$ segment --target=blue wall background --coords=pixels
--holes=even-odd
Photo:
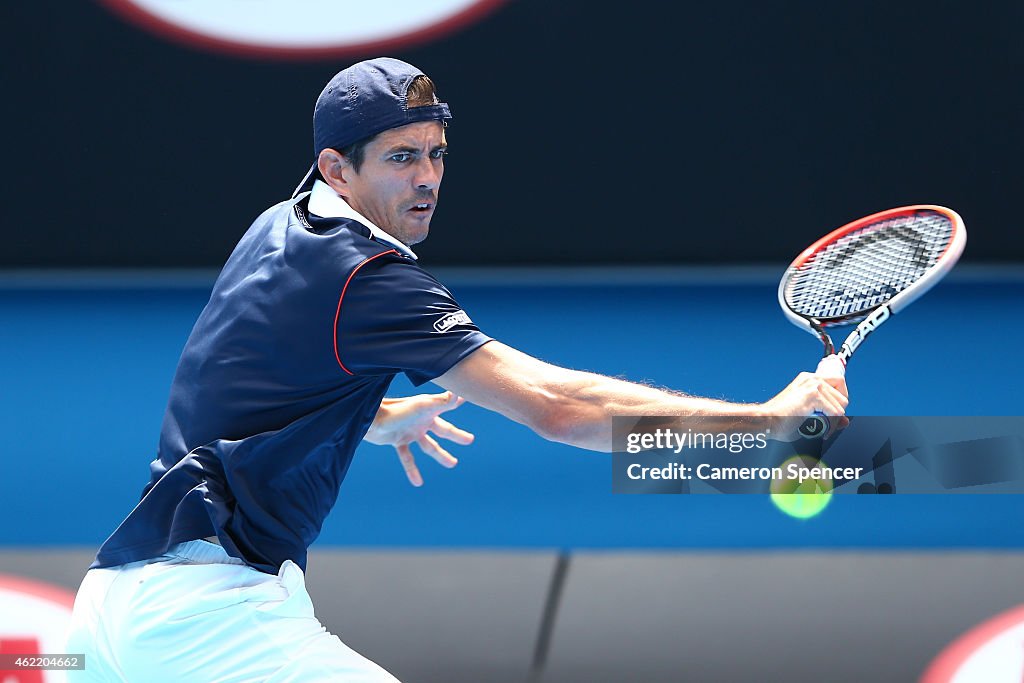
[[[611,496],[609,456],[545,442],[520,426],[472,405],[453,413],[453,421],[478,435],[472,447],[454,449],[461,463],[451,472],[422,457],[425,487],[410,488],[391,449],[366,444],[359,453],[318,543],[345,546],[522,548],[1024,547],[1024,499],[1017,496],[837,496],[819,517],[801,521],[784,516],[764,496]],[[208,286],[163,288],[136,286],[0,288],[0,369],[3,408],[0,412],[0,545],[98,545],[130,510],[148,476],[169,385],[180,349],[208,296]],[[743,401],[763,401],[778,391],[800,370],[814,367],[821,344],[785,321],[776,304],[774,282],[727,285],[649,284],[488,284],[460,278],[452,288],[466,309],[488,334],[548,361],[700,394]],[[1024,282],[998,283],[947,281],[894,320],[859,351],[850,368],[851,415],[1020,415],[1021,363],[1013,349],[1022,334]],[[401,377],[393,385],[394,396],[412,391]]]

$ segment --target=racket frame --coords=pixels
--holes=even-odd
[[[834,353],[834,345],[828,333],[827,328],[859,323],[843,342],[839,355],[845,366],[849,358],[865,338],[893,315],[899,312],[929,290],[953,268],[962,253],[966,243],[966,230],[962,219],[958,213],[948,208],[936,205],[921,204],[894,208],[875,213],[847,224],[829,233],[801,252],[786,270],[779,283],[778,296],[780,306],[790,322],[816,336],[821,340],[825,347],[823,357]],[[951,221],[953,228],[953,235],[937,262],[928,269],[916,282],[874,309],[861,310],[841,317],[818,319],[802,315],[792,310],[786,300],[785,293],[787,285],[800,267],[827,245],[852,232],[874,223],[915,213],[921,211],[929,211],[941,214]]]

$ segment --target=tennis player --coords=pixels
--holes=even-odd
[[[395,681],[385,670],[351,650],[319,624],[303,582],[308,549],[333,505],[357,447],[362,440],[394,446],[413,486],[423,484],[409,446],[414,443],[446,467],[457,462],[431,435],[465,446],[474,438],[440,416],[468,400],[530,427],[542,437],[587,449],[609,450],[612,415],[843,415],[848,400],[844,381],[803,373],[766,404],[742,405],[695,397],[550,365],[485,336],[444,286],[419,267],[413,246],[427,237],[444,171],[450,108],[438,100],[432,81],[416,68],[396,59],[380,58],[353,65],[337,74],[319,95],[313,117],[315,162],[292,198],[260,214],[231,254],[184,348],[171,388],[156,459],[139,503],[102,546],[77,595],[68,652],[85,652],[87,666],[78,681]],[[432,380],[447,392],[385,400],[391,380],[402,372],[417,386]]]

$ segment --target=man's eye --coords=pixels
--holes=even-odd
[[[411,158],[411,154],[407,153],[399,153],[391,156],[391,160],[400,163],[405,163]]]
[[[448,151],[445,149],[438,149],[440,150],[435,150],[431,152],[430,156],[434,159],[440,159],[448,155]]]

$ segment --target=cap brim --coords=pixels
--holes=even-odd
[[[317,178],[318,168],[318,164],[314,162],[303,179],[292,194],[293,199],[297,197],[301,193],[312,190],[313,184]]]

